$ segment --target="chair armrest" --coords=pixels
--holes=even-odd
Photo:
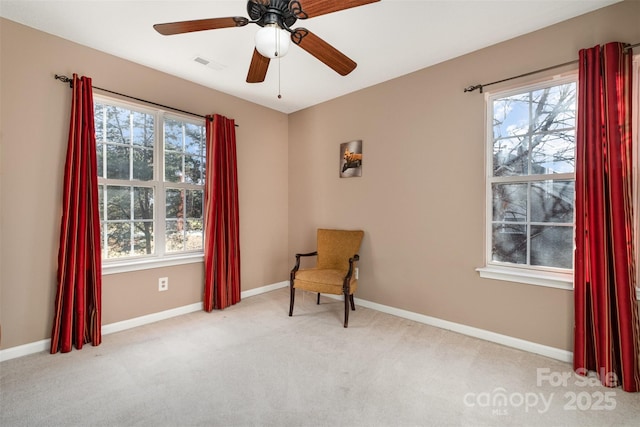
[[[317,256],[317,251],[313,251],[315,252],[305,253],[299,253],[295,254],[296,261],[294,267],[291,271],[292,279],[296,271],[298,271],[300,264],[300,258],[302,257]]]
[[[359,256],[360,255],[356,254],[351,258],[349,260],[349,269],[345,277],[345,281],[346,280],[350,279],[353,273],[354,266],[356,261],[359,261]]]
[[[299,259],[301,257],[311,256],[315,256],[319,253],[316,251],[308,253],[299,253],[295,255],[296,259]]]

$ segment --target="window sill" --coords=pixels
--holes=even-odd
[[[508,281],[550,287],[567,290],[573,290],[573,276],[570,274],[542,272],[533,272],[529,270],[522,270],[503,267],[489,266],[476,269],[482,278]],[[636,300],[640,301],[640,286],[635,288]]]
[[[128,272],[165,267],[187,264],[203,262],[205,256],[201,254],[194,254],[164,258],[160,259],[156,258],[124,261],[103,261],[102,268],[102,274],[107,275]]]
[[[557,273],[519,269],[504,267],[488,266],[476,269],[482,278],[508,281],[555,288],[566,290],[573,290],[573,275],[569,273]]]

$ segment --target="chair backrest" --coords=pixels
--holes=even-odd
[[[364,233],[362,230],[343,230],[317,229],[317,268],[324,269],[333,269],[348,270],[349,266],[349,259],[358,253]]]

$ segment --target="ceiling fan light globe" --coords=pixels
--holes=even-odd
[[[290,37],[288,32],[275,25],[265,25],[256,32],[255,39],[255,46],[259,53],[264,57],[272,59],[285,56],[288,51],[290,44]]]

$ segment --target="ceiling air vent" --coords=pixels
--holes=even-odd
[[[197,56],[193,58],[194,61],[200,64],[208,67],[214,70],[221,70],[227,67],[224,65],[200,56]]]

